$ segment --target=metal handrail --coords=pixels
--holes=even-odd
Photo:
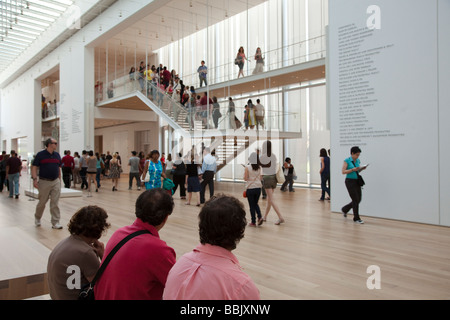
[[[186,114],[188,125],[188,130],[194,130],[199,121],[199,111],[196,106],[195,112],[191,109],[184,106],[178,101],[176,101],[169,95],[161,90],[156,83],[138,77],[138,81],[136,81],[136,74],[123,76],[111,81],[111,92],[107,92],[106,99],[97,99],[97,102],[105,102],[110,99],[119,97],[123,95],[128,95],[133,92],[138,91],[151,100],[153,104],[159,107],[169,117],[173,119],[182,127],[186,128],[186,125],[182,124],[179,118],[179,114]],[[265,129],[279,129],[284,125],[281,123],[276,124],[280,116],[298,117],[299,113],[291,112],[284,112],[272,107],[265,110]],[[228,101],[223,98],[218,100],[220,107],[220,111],[222,115],[218,122],[218,128],[223,129],[229,129],[232,125],[228,126],[226,120],[230,121],[227,116],[228,105]],[[244,127],[243,112],[245,108],[242,106],[235,106],[235,114]],[[212,117],[209,111],[211,106],[206,108],[207,113],[205,129],[212,129],[216,127],[209,122]],[[109,88],[103,88],[102,94],[105,98],[104,92]],[[190,100],[186,103],[190,107]],[[95,95],[98,98],[99,91]]]

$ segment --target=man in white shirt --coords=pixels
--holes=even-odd
[[[264,119],[265,113],[264,106],[260,104],[260,99],[257,99],[257,103],[255,107],[256,126],[256,129],[259,130],[259,126],[260,124],[263,130],[264,128]]]
[[[206,185],[209,185],[210,195],[210,199],[214,194],[214,176],[217,170],[217,165],[215,156],[211,153],[209,148],[205,148],[204,152],[206,155],[203,160],[202,169],[202,178],[200,196],[200,203],[205,203],[205,193]]]

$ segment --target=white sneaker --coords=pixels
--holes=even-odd
[[[51,226],[53,227],[51,228],[56,229],[63,229],[63,226],[58,223],[55,224]]]
[[[353,221],[356,223],[360,224],[364,224],[364,221],[360,219],[360,220]]]
[[[39,219],[35,219],[35,226],[37,227],[41,226],[41,221]]]

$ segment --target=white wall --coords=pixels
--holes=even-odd
[[[60,150],[66,150],[85,149],[89,150],[94,148],[94,137],[93,133],[94,123],[94,115],[93,111],[94,105],[94,87],[93,72],[94,60],[93,49],[86,48],[80,44],[76,46],[71,46],[61,58],[60,63],[60,132]]]
[[[450,117],[450,58],[450,39],[449,35],[450,27],[450,1],[446,0],[438,0],[438,28],[439,54],[438,59],[439,89],[439,170],[440,192],[440,224],[450,226],[450,167],[447,162],[450,158],[450,127],[448,124]]]
[[[139,131],[150,130],[152,139],[150,142],[152,149],[158,149],[159,126],[157,122],[139,122],[135,123],[122,125],[98,129],[95,130],[95,136],[103,136],[103,153],[110,151],[111,154],[118,152],[121,157],[123,169],[125,173],[129,173],[128,160],[132,151],[137,151],[138,153],[142,150],[135,150],[135,132]]]
[[[2,89],[1,93],[0,128],[1,140],[6,140],[6,147],[5,151],[9,152],[12,147],[11,140],[23,137],[28,137],[28,145],[32,152],[34,146],[40,146],[40,133],[37,137],[34,133],[40,132],[41,126],[40,122],[41,112],[41,107],[38,101],[37,110],[34,110],[36,105],[34,90],[39,83],[34,81],[30,74],[26,74],[18,79],[13,86]],[[34,118],[39,115],[38,121]]]
[[[25,72],[6,85],[1,89],[0,134],[0,141],[7,141],[6,150],[11,149],[11,140],[27,136],[30,152],[38,152],[41,148],[41,110],[40,101],[41,93],[40,80],[59,69],[60,73],[60,97],[56,100],[61,101],[61,123],[64,124],[67,136],[59,145],[60,150],[68,149],[73,150],[93,147],[94,141],[94,54],[93,47],[97,41],[102,42],[116,32],[130,25],[134,19],[140,18],[166,4],[169,0],[141,0],[137,2],[118,1],[103,12],[90,23],[71,37]],[[74,122],[74,116],[82,118]],[[13,74],[8,71],[8,80]],[[100,32],[99,25],[103,26]],[[118,12],[122,12],[121,18]]]
[[[443,59],[448,57],[448,22],[442,20],[450,15],[449,2],[439,1],[440,24],[436,24],[438,13],[438,1],[420,0],[376,1],[380,14],[375,22],[380,21],[380,29],[370,30],[366,24],[372,22],[372,13],[367,10],[374,2],[365,0],[330,1],[329,42],[329,70],[331,146],[332,154],[332,211],[340,212],[342,206],[351,201],[344,186],[345,176],[341,174],[343,160],[350,155],[350,148],[356,144],[362,149],[361,158],[362,163],[370,163],[369,169],[363,173],[367,184],[364,188],[360,212],[361,216],[370,216],[434,224],[450,225],[448,206],[445,202],[450,189],[447,181],[450,177],[449,170],[442,170],[444,159],[438,157],[442,148],[448,149],[449,130],[442,127],[450,119],[448,111],[448,95],[440,94],[438,88],[448,87],[450,73],[441,71],[438,61],[438,46],[442,57],[440,63],[444,64]],[[438,27],[441,35],[438,42]]]

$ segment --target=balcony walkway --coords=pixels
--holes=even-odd
[[[255,75],[249,75],[241,78],[219,83],[217,83],[207,86],[210,92],[210,96],[215,96],[218,98],[225,98],[231,96],[241,95],[252,92],[276,88],[304,82],[317,80],[325,78],[325,58],[319,59],[307,62],[260,73]],[[206,86],[196,89],[196,92],[201,94],[207,90]]]
[[[152,111],[167,122],[174,130],[178,130],[183,134],[189,133],[198,137],[209,137],[217,135],[229,136],[231,135],[243,137],[249,135],[254,135],[251,131],[245,130],[239,130],[227,129],[224,123],[217,129],[204,129],[201,125],[195,124],[189,124],[185,121],[188,114],[187,110],[178,103],[166,95],[164,95],[162,103],[158,103],[156,98],[148,97],[135,87],[125,88],[130,85],[129,81],[122,84],[123,88],[119,86],[115,88],[115,92],[116,96],[107,100],[99,102],[95,105],[99,108],[145,111]],[[219,99],[231,96],[271,89],[274,89],[285,86],[323,79],[325,78],[325,58],[315,60],[240,78],[220,83],[213,84],[207,87],[197,88],[196,92],[201,95],[204,92],[209,89],[210,97],[215,96]],[[301,138],[301,130],[288,132],[275,126],[268,126],[269,131],[277,134],[271,134],[274,139],[282,139]],[[279,117],[279,113],[271,112],[266,109],[266,117]],[[102,117],[101,113],[97,112],[96,117]],[[262,133],[257,131],[256,135],[258,136]],[[221,123],[225,120],[223,116]],[[173,109],[178,109],[175,113]]]

